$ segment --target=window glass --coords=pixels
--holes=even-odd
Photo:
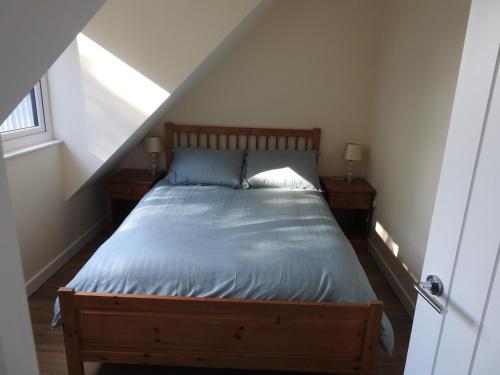
[[[0,133],[6,133],[19,131],[25,129],[30,129],[35,128],[40,126],[40,123],[38,117],[37,105],[36,100],[35,89],[32,89],[28,95],[24,98],[10,115],[0,126]]]

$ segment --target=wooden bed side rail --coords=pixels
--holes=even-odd
[[[254,369],[362,374],[368,375],[373,367],[383,308],[383,302],[375,301],[363,304],[263,301],[209,298],[173,297],[78,292],[62,287],[58,292],[61,308],[69,375],[83,375],[83,361],[126,363],[136,363],[177,366]]]

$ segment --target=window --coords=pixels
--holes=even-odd
[[[6,151],[29,146],[49,140],[51,135],[47,126],[47,113],[45,103],[45,98],[43,94],[45,90],[45,80],[41,79],[35,86],[23,99],[5,121],[0,124],[0,135]]]

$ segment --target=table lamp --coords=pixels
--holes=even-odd
[[[143,143],[145,153],[146,152],[151,153],[152,159],[152,164],[151,171],[153,176],[154,176],[158,173],[157,166],[157,154],[161,152],[163,150],[161,138],[157,136],[153,136],[149,137],[145,137]]]
[[[347,181],[349,184],[352,180],[352,167],[353,161],[361,161],[362,159],[362,152],[363,150],[362,145],[353,143],[347,143],[345,146],[344,155],[344,159],[348,161],[348,166]]]

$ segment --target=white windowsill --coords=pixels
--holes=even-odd
[[[56,145],[63,143],[63,141],[61,140],[52,140],[50,141],[41,143],[31,146],[22,148],[14,151],[8,152],[3,155],[4,160],[6,160],[19,156],[39,150]]]

